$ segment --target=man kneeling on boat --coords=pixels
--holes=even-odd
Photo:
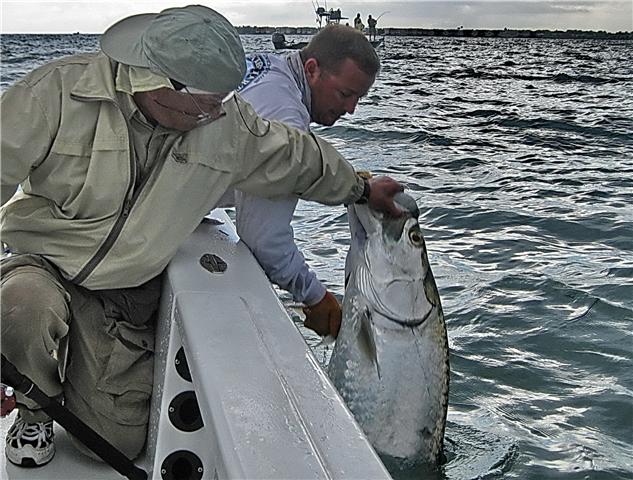
[[[145,443],[153,375],[154,318],[160,298],[160,275],[181,244],[230,187],[257,196],[291,195],[329,205],[366,201],[376,210],[398,216],[393,197],[403,186],[387,176],[364,181],[333,147],[315,136],[260,118],[239,95],[227,95],[240,84],[245,72],[245,57],[236,29],[219,13],[200,5],[129,17],[111,26],[101,38],[101,52],[57,60],[35,70],[6,90],[2,97],[1,165],[2,209],[0,213],[2,239],[13,253],[1,262],[2,354],[51,397],[63,398],[65,406],[131,459],[137,457]],[[6,438],[5,454],[12,463],[25,466],[41,466],[53,459],[54,451],[52,422],[36,404],[18,393],[19,413]]]

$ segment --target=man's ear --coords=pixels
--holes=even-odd
[[[310,86],[312,86],[315,81],[321,76],[321,72],[318,61],[314,58],[310,58],[304,62],[304,71],[307,79]]]

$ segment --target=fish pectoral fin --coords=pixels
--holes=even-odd
[[[358,333],[358,342],[360,350],[367,358],[371,362],[375,365],[379,379],[381,378],[381,374],[377,354],[377,350],[373,325],[371,317],[371,311],[367,308],[363,310],[360,319],[360,327]]]

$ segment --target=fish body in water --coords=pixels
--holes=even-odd
[[[411,463],[425,462],[438,463],[443,459],[443,441],[448,404],[449,372],[448,338],[438,291],[429,264],[424,239],[418,223],[419,210],[413,198],[405,194],[397,194],[396,201],[407,213],[401,218],[391,218],[369,209],[366,205],[352,205],[347,208],[352,238],[346,262],[346,283],[343,307],[343,321],[328,368],[329,376],[379,455]]]

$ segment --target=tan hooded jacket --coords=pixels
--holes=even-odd
[[[225,102],[226,116],[210,124],[185,133],[175,132],[168,136],[150,173],[141,185],[135,186],[138,175],[126,120],[116,101],[114,77],[117,65],[101,53],[65,58],[37,69],[3,93],[1,108],[1,178],[3,203],[20,183],[22,189],[0,211],[1,239],[15,252],[40,254],[53,262],[69,280],[91,289],[119,288],[136,286],[154,277],[163,270],[180,245],[214,206],[229,186],[264,197],[290,194],[327,204],[351,203],[362,195],[363,182],[334,148],[316,137],[278,123],[261,120],[237,94]]]

